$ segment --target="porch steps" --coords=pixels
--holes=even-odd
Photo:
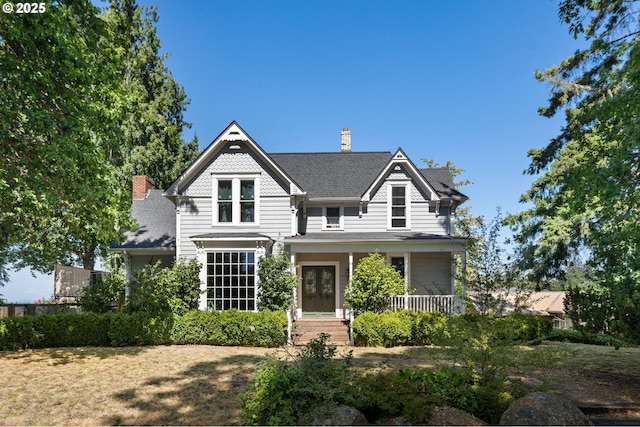
[[[340,346],[350,345],[349,331],[348,326],[348,321],[332,318],[325,319],[298,319],[293,323],[292,340],[294,345],[305,345],[311,340],[317,338],[320,333],[325,333],[331,335],[327,343]]]

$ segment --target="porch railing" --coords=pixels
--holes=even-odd
[[[390,298],[390,304],[389,308],[393,311],[400,309],[405,309],[413,311],[419,311],[442,312],[449,315],[463,314],[465,311],[465,305],[462,297],[455,295],[398,295]]]

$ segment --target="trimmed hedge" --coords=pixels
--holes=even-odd
[[[284,312],[240,312],[236,310],[221,312],[208,312],[193,310],[183,316],[167,315],[153,315],[141,312],[131,314],[119,313],[96,314],[91,312],[78,314],[69,313],[49,315],[0,318],[0,350],[11,350],[32,348],[101,346],[150,345],[177,344],[200,344],[275,347],[286,343],[287,320]]]
[[[220,312],[214,311],[210,312],[194,310],[187,313],[183,317],[176,318],[171,335],[172,341],[177,344],[200,344],[242,346],[275,347],[286,343],[287,319],[285,313],[281,311],[243,312],[233,309]]]
[[[488,320],[480,315],[468,314],[450,317],[442,313],[421,311],[415,312],[400,310],[396,312],[387,311],[380,314],[366,312],[356,317],[353,324],[354,343],[361,346],[379,346],[390,347],[400,345],[447,345],[449,339],[460,330],[473,330],[472,326],[482,320]],[[500,333],[504,339],[509,339],[520,342],[539,343],[550,335],[553,328],[551,321],[540,316],[524,315],[514,315],[501,318],[491,319],[498,323]]]
[[[598,333],[584,333],[576,330],[554,329],[548,339],[552,341],[562,341],[575,343],[597,345],[619,347],[634,347],[634,345],[625,341],[621,340],[609,335]]]

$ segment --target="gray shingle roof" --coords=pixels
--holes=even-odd
[[[135,200],[132,202],[131,215],[132,219],[139,225],[137,231],[128,231],[124,232],[125,240],[122,244],[113,244],[110,249],[175,249],[176,245],[176,222],[175,207],[173,203],[162,195],[164,190],[150,190],[146,199],[142,200]]]
[[[420,173],[424,176],[427,181],[431,184],[441,197],[446,197],[454,199],[454,200],[463,201],[468,199],[468,197],[456,190],[454,185],[452,176],[448,168],[444,167],[439,168],[430,168],[418,169]]]
[[[308,193],[311,198],[327,198],[360,197],[382,171],[393,156],[390,152],[328,152],[324,153],[293,153],[269,154],[272,159],[300,186]]]
[[[309,194],[310,198],[325,198],[360,197],[373,182],[392,158],[392,152],[326,152],[324,153],[278,153],[269,155],[291,178]],[[441,197],[450,198],[460,201],[466,200],[467,197],[455,189],[449,168],[427,168],[418,170],[433,187]]]

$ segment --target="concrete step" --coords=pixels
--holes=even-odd
[[[577,402],[576,406],[586,415],[594,425],[640,425],[640,404],[636,403],[622,402],[604,402],[600,403],[586,402]]]
[[[317,338],[322,332],[330,335],[328,343],[334,345],[350,345],[348,325],[345,321],[338,319],[299,319],[294,322],[292,337],[294,345],[305,345],[311,340]]]

